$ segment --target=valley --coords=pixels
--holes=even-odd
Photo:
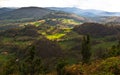
[[[118,16],[104,16],[107,14],[100,16],[94,16],[94,17],[73,13],[74,12],[70,13],[67,11],[75,11],[76,9],[71,9],[50,8],[28,7],[24,7],[22,8],[8,9],[4,8],[0,8],[0,43],[0,74],[3,75],[31,75],[29,74],[36,75],[119,75],[120,73],[120,59],[119,61],[120,55],[120,25],[119,20],[120,20]],[[65,11],[60,11],[63,10]]]

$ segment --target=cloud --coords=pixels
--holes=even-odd
[[[23,7],[32,6],[47,7],[78,7],[84,9],[96,9],[100,10],[113,11],[119,11],[120,13],[120,3],[119,5],[120,1],[120,0],[0,0],[0,6],[3,7]]]
[[[112,11],[116,11],[120,12],[120,3],[119,5],[120,1],[120,0],[85,0],[85,2],[84,0],[80,6],[79,5],[80,8],[89,9],[96,9],[103,10]]]
[[[0,4],[3,6],[9,6],[13,7],[16,6],[14,7],[28,6],[39,6],[43,7],[54,6],[62,7],[67,6],[65,7],[69,6],[73,6],[77,5],[80,0],[9,0],[7,1],[2,1]]]

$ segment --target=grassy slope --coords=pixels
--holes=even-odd
[[[60,24],[65,24],[61,27],[59,28],[63,31],[58,32],[60,31],[53,33],[55,34],[48,34],[46,31],[50,32],[51,31],[54,29],[54,26],[51,26],[49,29],[45,30],[38,30],[38,32],[43,34],[44,36],[50,40],[57,40],[59,44],[62,48],[63,50],[67,51],[79,44],[78,42],[74,41],[74,39],[79,38],[81,38],[82,35],[80,35],[75,32],[73,32],[71,26],[69,29],[69,23],[70,24],[76,25],[81,23],[79,23],[69,19],[57,19],[61,22],[63,22]],[[111,37],[102,38],[103,37],[99,38],[92,38],[92,40],[95,40],[101,42],[92,46],[93,51],[96,50],[101,47],[102,48],[107,48],[111,47],[111,46],[116,44],[118,42],[114,41],[105,41],[109,38]],[[15,41],[14,38],[4,37],[3,38],[1,42],[4,44],[8,43],[12,44],[11,43],[21,47],[24,47],[30,44],[31,43],[33,42],[29,41],[23,41],[25,42],[21,41]],[[38,27],[41,26],[42,26],[43,23],[45,23],[45,20],[40,20],[40,21],[25,23],[28,24],[32,24]],[[0,62],[3,63],[7,61],[11,55],[6,55],[0,54]],[[70,58],[73,56],[71,56],[65,60],[67,61],[71,64],[75,63],[77,62],[75,58]],[[21,37],[17,36],[19,37],[15,37],[18,38],[23,38]],[[64,26],[65,25],[68,25],[67,27],[65,26],[65,29]],[[39,37],[36,38],[39,39]],[[2,49],[0,49],[0,50],[4,50]]]
[[[32,43],[32,41],[24,41],[14,40],[17,39],[23,39],[28,37],[22,36],[18,36],[13,38],[9,37],[7,37],[3,36],[1,41],[4,46],[7,45],[5,46],[10,45],[15,45],[21,48],[24,48],[28,45]],[[44,36],[50,40],[58,40],[65,36],[66,36],[67,33],[71,32],[71,27],[70,29],[68,25],[66,29],[66,26],[65,29],[63,25],[61,28],[62,32],[58,32],[54,34],[47,34],[46,31],[50,31],[54,29],[54,26],[51,26],[49,29],[45,30],[40,30],[37,32],[42,33],[44,34],[42,35],[46,35]],[[62,48],[67,50],[71,48],[69,47],[72,47],[75,42],[73,41],[62,41],[60,42],[59,43]],[[67,25],[71,24],[75,25],[79,24],[79,23],[71,19],[57,19],[58,20],[62,23],[60,24]],[[23,27],[25,25],[32,24],[38,27],[43,25],[44,22],[45,24],[45,20],[39,20],[41,21],[31,22],[18,24]],[[1,64],[6,62],[7,60],[13,56],[14,55],[12,55],[8,53],[8,55],[0,54],[0,60]],[[4,52],[4,50],[8,50],[9,47],[4,47],[0,49],[0,51]],[[69,62],[72,63],[76,62],[75,61],[74,57],[72,60],[68,59],[69,60],[65,59]],[[71,38],[71,36],[69,37],[63,38],[66,40],[67,38]],[[39,37],[35,38],[38,39],[39,39]],[[74,32],[73,35],[75,34],[76,35]],[[56,20],[56,19],[52,19],[55,20]]]

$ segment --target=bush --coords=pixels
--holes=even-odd
[[[75,64],[71,66],[66,66],[65,69],[64,75],[83,75],[84,73],[84,71],[82,65],[75,65]]]
[[[94,71],[92,72],[98,75],[120,75],[120,59],[119,61],[120,57],[112,57],[110,58],[109,58],[105,60],[104,60],[99,64],[95,64],[98,65]]]

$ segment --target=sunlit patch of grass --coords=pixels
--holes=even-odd
[[[41,25],[41,23],[40,22],[36,22],[33,24],[37,27]]]
[[[51,35],[47,35],[46,37],[50,40],[60,39],[62,37],[66,35],[63,33],[58,33]]]
[[[63,28],[64,32],[67,33],[65,32],[69,32],[73,29],[71,28]]]
[[[62,19],[62,23],[67,24],[72,24],[76,25],[80,24],[80,23],[72,19]]]
[[[46,32],[38,32],[41,33],[42,35],[46,35]]]
[[[50,40],[54,40],[62,38],[64,36],[72,30],[72,28],[63,28],[62,27],[61,32],[57,32],[53,34],[47,34],[46,32],[42,32],[42,35],[46,36],[46,38],[48,38]],[[54,28],[52,27],[48,30],[52,30]]]
[[[41,24],[45,22],[45,20],[38,20],[40,21],[31,22],[26,24],[32,24],[36,26],[37,27],[41,25]]]

